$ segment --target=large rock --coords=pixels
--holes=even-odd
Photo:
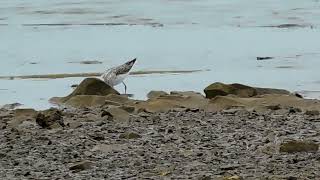
[[[236,83],[232,84],[226,84],[219,82],[217,82],[210,85],[204,89],[207,98],[213,98],[217,96],[224,96],[232,94],[233,95],[244,98],[251,97],[258,95],[271,94],[290,94],[290,92],[282,89],[264,88],[258,88],[245,85]]]
[[[257,95],[257,92],[255,88],[248,86],[240,84],[226,84],[218,82],[214,83],[205,88],[204,91],[206,95],[207,98],[213,98],[217,96],[225,96],[231,94],[236,95],[240,97],[251,97]]]
[[[81,95],[91,95],[102,96],[106,96],[110,94],[119,94],[119,92],[114,89],[101,80],[96,78],[87,78],[83,80],[71,94],[65,97],[59,98],[52,98],[50,101],[54,103],[63,103],[67,101],[73,97]]]

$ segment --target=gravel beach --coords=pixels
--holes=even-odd
[[[318,149],[320,118],[318,114],[306,114],[298,111],[282,109],[263,113],[238,109],[231,109],[213,113],[195,109],[182,109],[172,110],[167,113],[150,113],[142,112],[132,115],[125,121],[114,119],[101,108],[85,108],[81,109],[66,109],[60,112],[65,127],[57,126],[49,129],[42,127],[29,115],[35,113],[31,111],[22,113],[17,110],[1,110],[0,117],[0,179],[7,179],[316,179],[320,178],[319,162],[320,156]],[[289,141],[294,141],[297,146],[288,150],[284,147]],[[15,124],[14,122],[23,116],[25,121]],[[302,147],[297,144],[302,142]]]

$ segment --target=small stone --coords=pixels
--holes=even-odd
[[[6,158],[6,154],[1,152],[0,153],[0,159],[4,158],[5,156]]]
[[[128,133],[124,133],[119,136],[119,138],[124,139],[136,139],[141,138],[141,135],[137,134],[138,133],[129,132]]]
[[[289,108],[289,113],[296,113],[301,112],[303,111],[299,108],[296,108],[293,107]]]
[[[31,175],[30,171],[28,171],[23,175],[26,176],[30,176]]]
[[[295,96],[299,98],[303,98],[303,95],[300,94],[296,92],[297,93],[294,93]]]
[[[295,141],[289,141],[291,142],[282,143],[280,146],[280,152],[292,153],[301,152],[317,152],[319,148],[319,145],[313,142]]]
[[[78,163],[77,163],[71,166],[69,169],[70,170],[77,172],[89,169],[93,168],[92,167],[93,163],[89,161],[83,161]]]
[[[289,177],[284,178],[287,180],[298,180],[298,178],[293,176],[289,176]]]
[[[307,115],[312,116],[318,116],[320,114],[318,110],[308,110],[304,113]]]
[[[280,105],[278,104],[276,105],[271,105],[267,106],[268,109],[273,110],[277,110],[281,109]]]
[[[239,167],[239,165],[237,164],[232,164],[228,165],[222,166],[219,168],[222,170],[233,170]]]
[[[243,178],[239,176],[235,175],[234,176],[228,177],[223,178],[223,180],[242,180]]]
[[[211,180],[213,179],[209,176],[205,176],[205,175],[201,177],[200,176],[199,180]]]
[[[73,129],[80,128],[78,127],[82,127],[82,123],[77,121],[73,121],[73,122],[68,123],[68,126]]]
[[[110,112],[103,110],[101,114],[101,117],[103,117],[107,116],[111,118],[112,120],[113,116]]]
[[[100,141],[105,140],[105,138],[103,134],[99,134],[97,133],[89,136],[91,137],[91,138],[95,140]]]
[[[102,126],[106,124],[106,122],[102,121],[98,121],[96,124],[96,126]]]

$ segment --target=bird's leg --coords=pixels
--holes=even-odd
[[[125,83],[123,82],[122,82],[125,88],[125,95],[126,93],[127,87]]]

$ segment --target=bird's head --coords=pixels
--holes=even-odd
[[[132,60],[127,62],[126,64],[125,62],[126,65],[132,67],[136,61],[136,58]]]

